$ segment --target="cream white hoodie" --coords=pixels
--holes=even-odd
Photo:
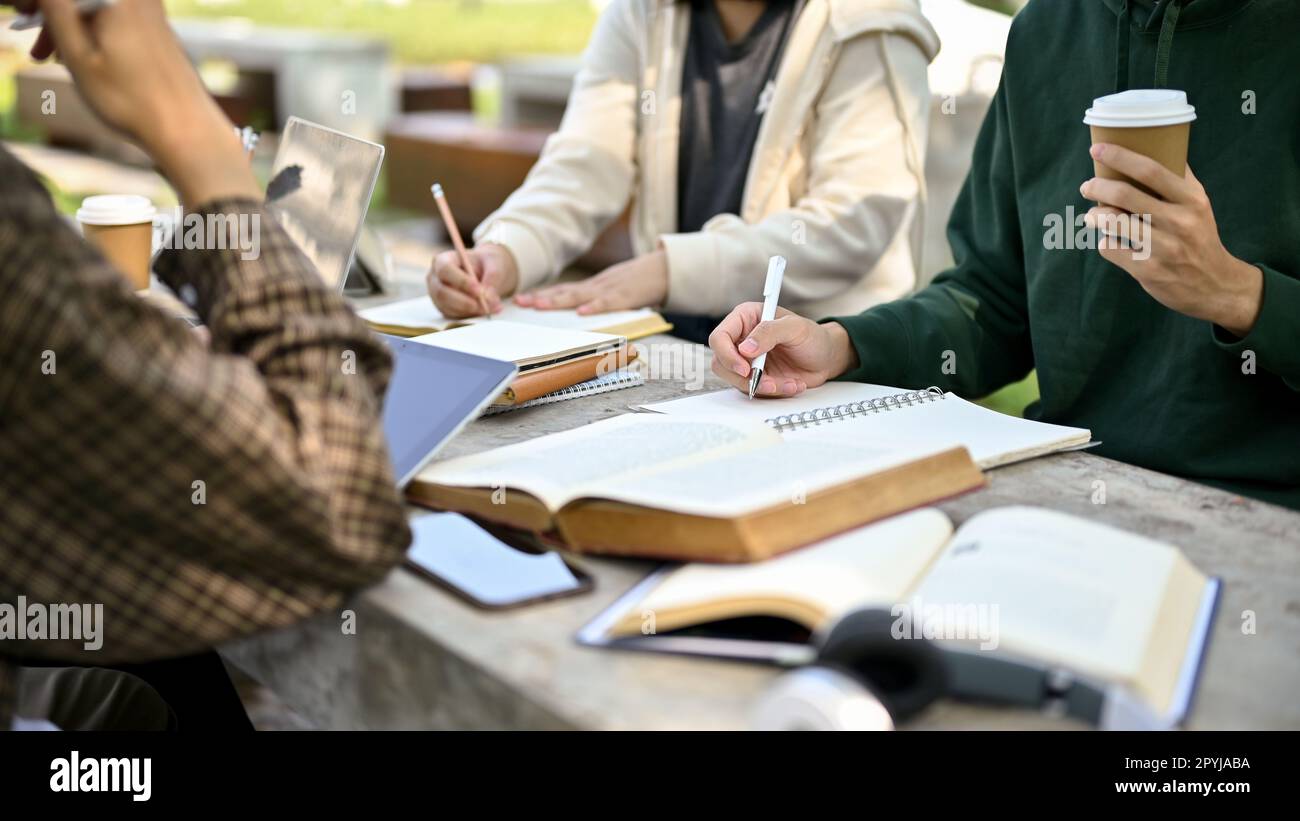
[[[682,71],[690,15],[688,5],[670,0],[613,0],[598,20],[560,125],[522,186],[475,231],[475,240],[497,242],[510,248],[520,268],[521,291],[547,282],[589,248],[601,231],[633,201],[633,249],[638,256],[662,245],[667,251],[670,281],[666,310],[699,315],[723,315],[740,302],[761,299],[768,257],[779,253],[788,259],[781,305],[811,316],[853,313],[906,294],[916,285],[929,102],[926,70],[940,43],[914,0],[808,0],[791,31],[752,156],[734,158],[749,165],[741,215],[720,214],[695,233],[677,234],[677,177]]]

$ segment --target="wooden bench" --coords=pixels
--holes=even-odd
[[[521,184],[540,155],[549,131],[537,128],[504,128],[479,124],[470,114],[451,112],[406,114],[392,121],[385,139],[387,150],[385,164],[389,204],[434,215],[436,210],[429,188],[435,180],[443,185],[454,208],[460,230],[466,236]],[[627,212],[599,237],[589,252],[573,264],[582,270],[597,271],[632,256]]]

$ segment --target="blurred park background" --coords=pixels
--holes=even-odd
[[[384,41],[398,66],[451,66],[465,71],[478,64],[492,65],[522,55],[577,55],[583,48],[605,0],[165,0],[174,19],[237,20],[260,26],[308,29],[352,35],[372,36]],[[15,111],[17,95],[16,74],[27,62],[24,54],[14,47],[20,37],[0,43],[0,138],[11,140],[38,140],[38,129],[23,126]],[[1012,15],[1026,0],[972,0],[972,4]],[[475,97],[475,112],[489,118],[497,111],[491,87]]]
[[[421,277],[431,250],[441,243],[427,186],[436,179],[455,195],[457,219],[466,233],[520,183],[558,122],[582,51],[606,0],[165,0],[176,29],[205,82],[234,123],[264,133],[254,163],[265,175],[275,154],[277,130],[293,114],[386,145],[385,171],[372,205],[369,223],[378,227],[399,275]],[[139,151],[96,124],[59,65],[35,65],[25,56],[34,35],[10,32],[0,10],[0,140],[42,175],[63,212],[71,214],[84,196],[100,193],[141,193],[164,205],[174,204],[174,194]],[[934,100],[926,173],[929,192],[924,279],[950,263],[943,226],[969,164],[970,150],[998,78],[1010,18],[1025,0],[921,0],[922,9],[939,32],[944,47],[929,73]],[[577,267],[597,271],[629,254],[624,220],[604,234]],[[989,399],[996,408],[1018,414],[1037,393],[1032,380]]]

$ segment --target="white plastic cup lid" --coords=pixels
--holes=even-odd
[[[102,195],[86,198],[75,216],[81,224],[103,226],[121,226],[152,222],[156,214],[156,210],[149,198],[135,195]]]
[[[1119,128],[1155,127],[1174,125],[1191,122],[1196,119],[1195,108],[1188,103],[1186,92],[1170,89],[1135,89],[1094,99],[1093,107],[1087,110],[1084,123],[1091,126]]]

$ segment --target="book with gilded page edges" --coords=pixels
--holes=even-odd
[[[577,552],[709,562],[746,562],[767,558],[879,519],[981,487],[985,479],[963,447],[907,447],[790,441],[762,422],[676,417],[639,413],[619,416],[572,430],[436,464],[419,474],[407,490],[412,501],[547,535]]]

